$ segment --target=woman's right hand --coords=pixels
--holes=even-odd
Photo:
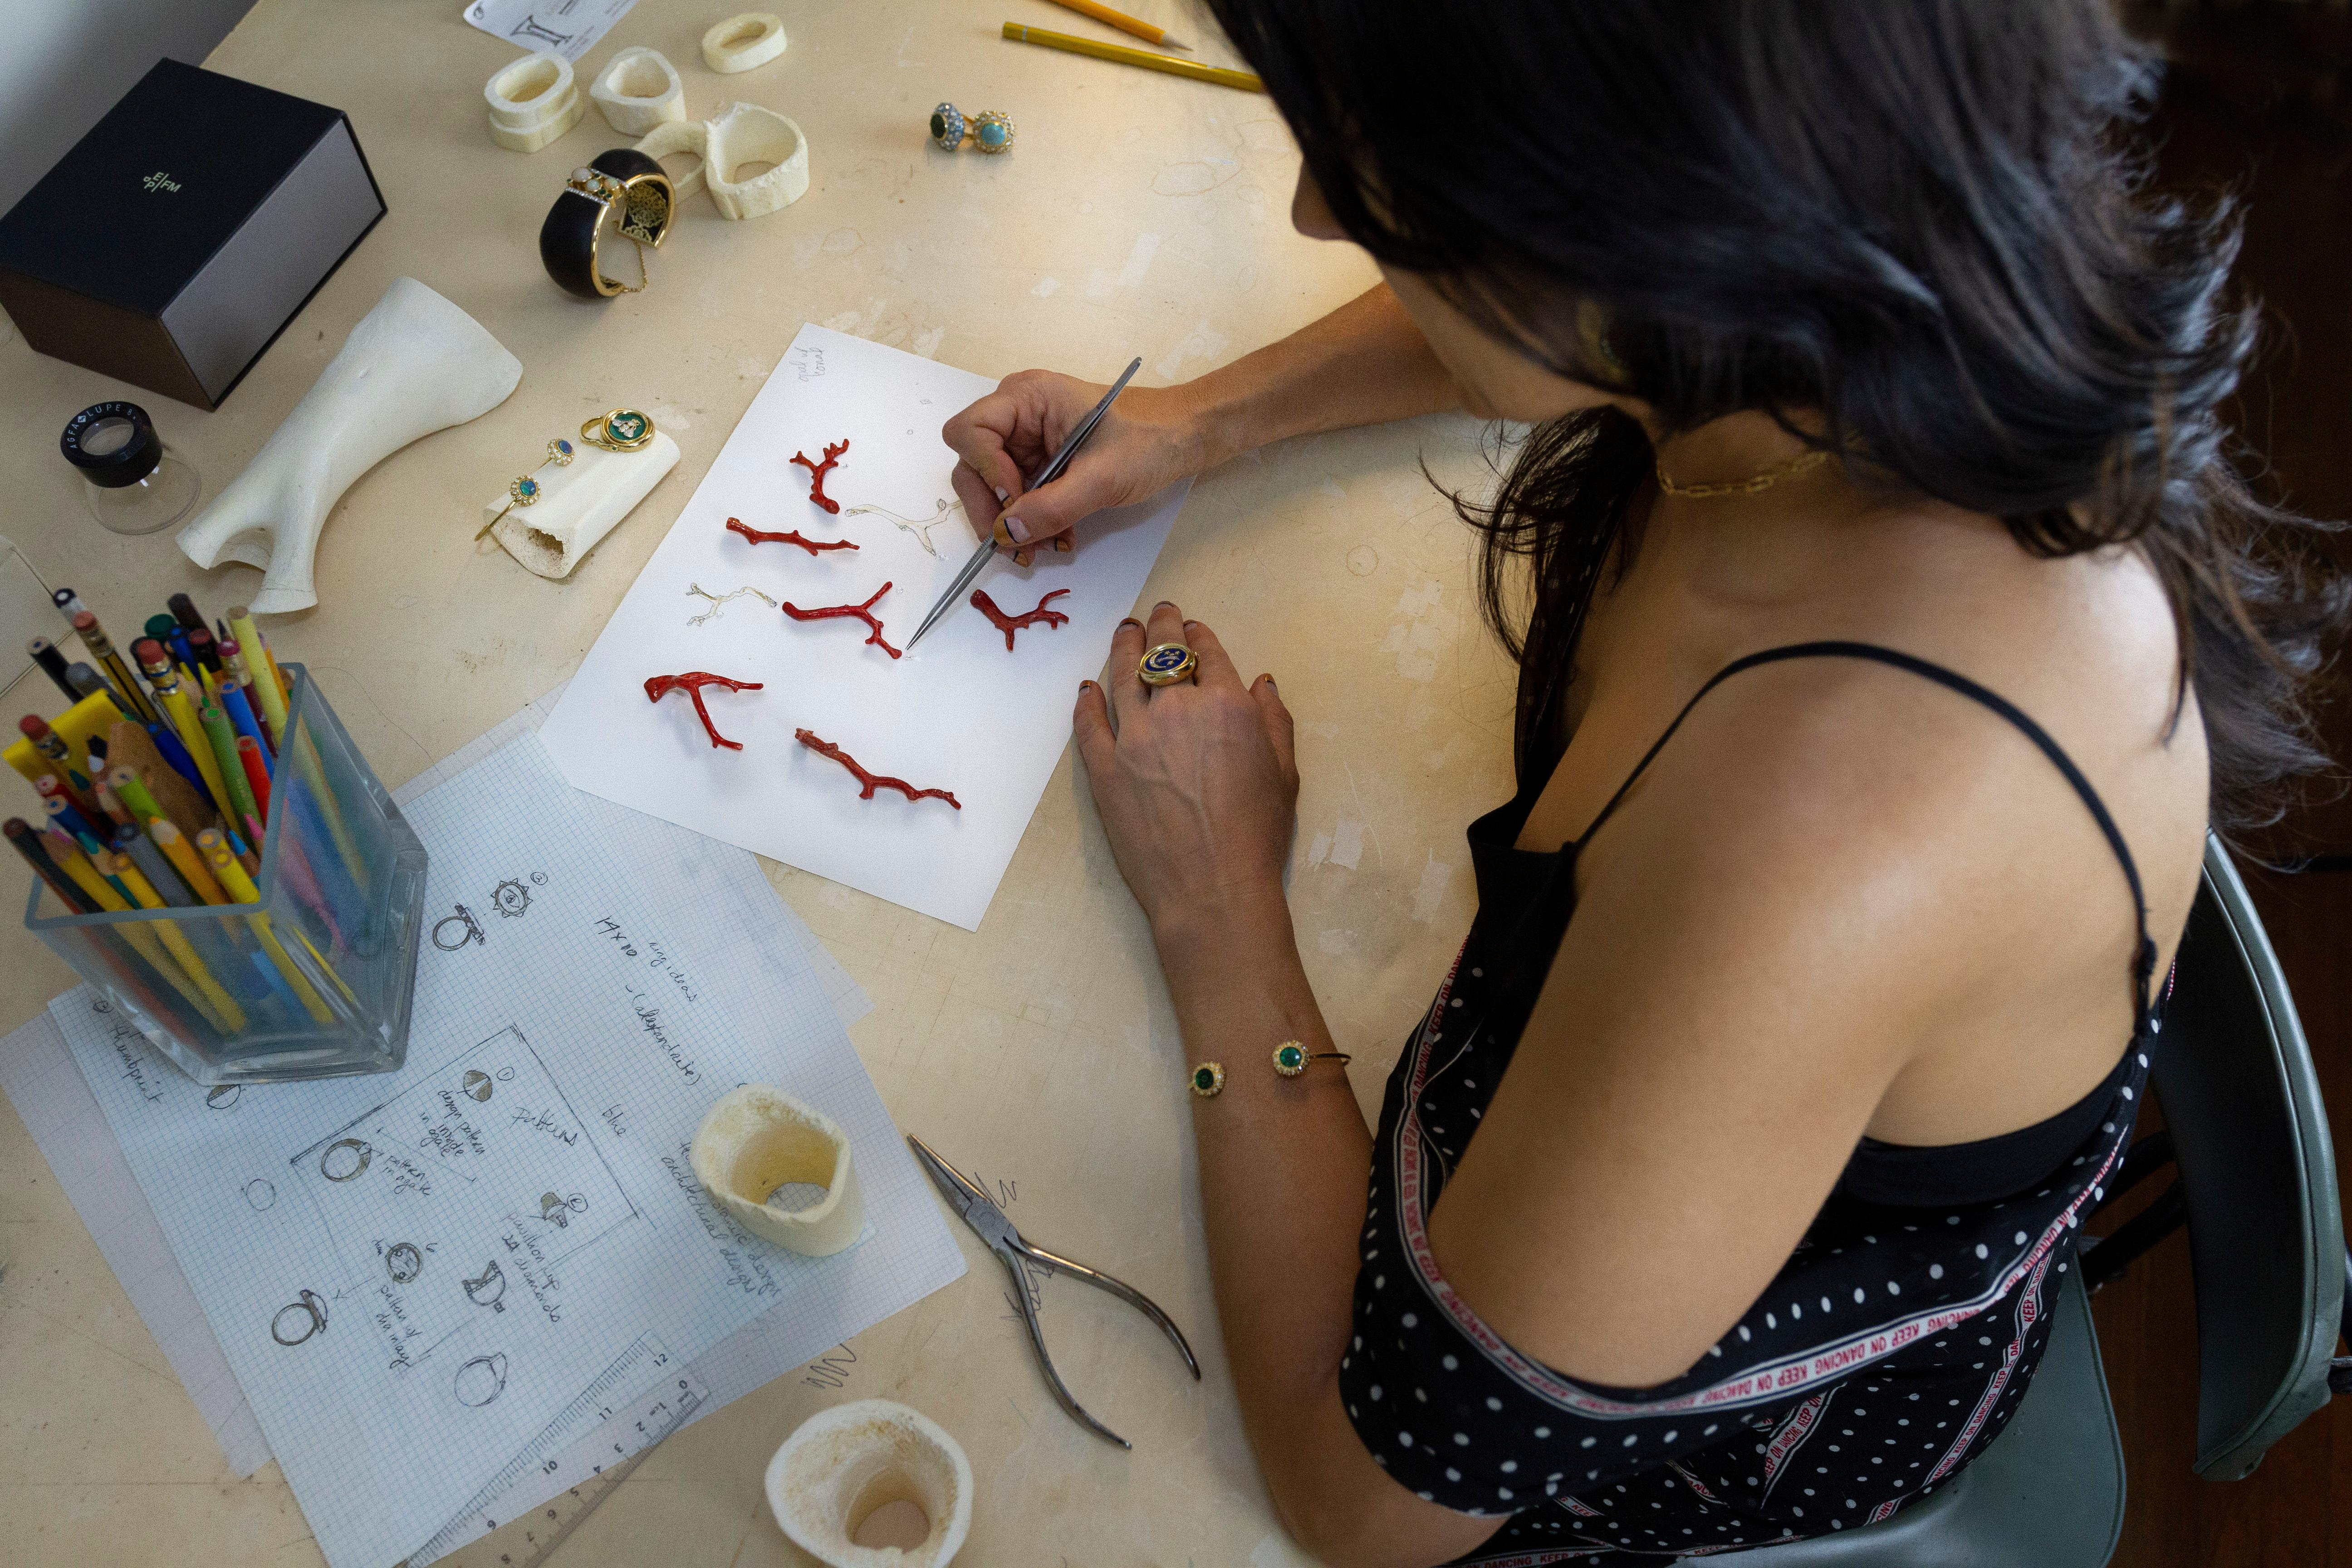
[[[945,422],[941,437],[961,458],[952,480],[977,536],[987,537],[1002,511],[1008,531],[1019,546],[1043,545],[1067,534],[1078,521],[1093,512],[1145,500],[1180,479],[1198,473],[1217,460],[1189,389],[1128,387],[1060,478],[1029,493],[1025,479],[1049,461],[1071,431],[1097,405],[1108,386],[1046,371],[1030,369],[1010,376],[988,395]]]

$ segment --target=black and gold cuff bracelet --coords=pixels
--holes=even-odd
[[[543,223],[540,237],[541,261],[551,279],[565,290],[585,299],[606,298],[644,289],[643,247],[659,247],[668,233],[676,207],[672,184],[653,157],[626,147],[601,153],[589,165],[573,171]],[[608,214],[616,214],[618,234],[639,246],[640,283],[633,286],[605,275],[599,263],[599,242]]]

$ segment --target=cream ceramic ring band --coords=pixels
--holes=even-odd
[[[788,45],[781,18],[771,13],[745,13],[728,18],[707,30],[699,45],[707,66],[717,74],[734,74],[752,69],[779,57]]]
[[[555,141],[575,125],[583,112],[571,63],[558,53],[541,50],[500,68],[486,82],[484,90],[490,136],[499,146],[520,153],[533,153]]]
[[[738,102],[714,120],[660,125],[638,143],[635,150],[654,158],[688,153],[701,159],[698,168],[677,177],[674,185],[680,200],[705,187],[721,216],[734,221],[762,216],[793,204],[807,192],[810,180],[808,143],[795,121],[761,106]],[[753,162],[773,164],[766,172],[740,183],[730,178],[733,170]]]
[[[614,132],[641,137],[664,122],[684,121],[683,83],[674,66],[656,49],[635,46],[617,52],[593,80],[589,91]]]
[[[800,1254],[821,1257],[839,1252],[856,1241],[864,1226],[863,1205],[846,1134],[832,1119],[768,1085],[742,1085],[719,1100],[706,1115],[690,1144],[690,1163],[698,1182],[738,1224],[754,1235]],[[764,1200],[781,1185],[796,1183],[822,1185],[825,1193],[815,1204],[794,1211],[776,1208]]]
[[[899,1568],[946,1568],[964,1542],[971,1523],[972,1477],[967,1456],[950,1436],[922,1414],[895,1402],[870,1399],[837,1406],[809,1418],[776,1451],[765,1471],[765,1490],[777,1522],[793,1542],[830,1568],[861,1568],[887,1562]],[[901,1500],[920,1508],[930,1523],[926,1539],[916,1547],[878,1550],[856,1545],[852,1537],[877,1510]]]

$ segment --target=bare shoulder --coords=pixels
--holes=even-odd
[[[1832,655],[1784,658],[1741,670],[1699,700],[1611,818],[1578,850],[1578,908],[1502,1083],[1433,1219],[1433,1241],[1455,1287],[1506,1337],[1575,1374],[1636,1385],[1675,1374],[1718,1336],[1785,1261],[1863,1135],[1941,1144],[2011,1131],[2065,1107],[2105,1075],[2130,1035],[2129,967],[2138,926],[2119,861],[2083,799],[2032,736],[1993,705],[1896,662]],[[2168,947],[2193,892],[2204,809],[2204,765],[2193,710],[2173,727],[2169,612],[2137,601],[2106,562],[1947,596],[1974,601],[1968,614],[1912,614],[1880,626],[1800,627],[1776,643],[1844,638],[1915,655],[2012,704],[2081,768],[2147,874],[2152,932]]]

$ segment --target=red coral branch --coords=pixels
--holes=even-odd
[[[826,473],[837,466],[839,457],[848,449],[850,442],[845,438],[836,444],[827,445],[824,449],[824,462],[814,464],[797,450],[791,461],[809,468],[812,476],[810,500],[829,513],[836,514],[841,510],[839,503],[825,495],[824,486]]]
[[[837,745],[821,739],[808,729],[796,730],[796,738],[806,747],[838,763],[853,773],[863,784],[860,799],[872,799],[877,787],[889,787],[900,791],[911,802],[929,798],[942,799],[960,812],[961,804],[950,791],[933,789],[917,790],[902,779],[872,773]]]
[[[1066,595],[1071,590],[1062,589],[1047,593],[1034,608],[1018,616],[1009,616],[998,606],[984,590],[974,590],[970,602],[982,612],[1004,635],[1008,651],[1013,651],[1016,630],[1042,623],[1051,628],[1067,623],[1067,615],[1046,608],[1054,598]]]
[[[719,733],[705,705],[701,689],[709,685],[719,685],[737,691],[762,689],[763,683],[741,681],[709,672],[694,671],[650,678],[644,684],[649,700],[656,702],[671,690],[683,689],[687,691],[714,748],[742,750],[741,744],[725,738]]]
[[[752,543],[781,542],[799,545],[814,555],[829,551],[860,549],[856,542],[847,541],[820,542],[809,540],[796,531],[781,532],[754,530],[735,518],[730,517],[726,523],[727,530],[737,532]]]
[[[871,629],[871,634],[866,641],[867,646],[879,646],[895,660],[903,653],[883,639],[883,625],[871,612],[872,605],[893,586],[887,581],[861,605],[846,605],[803,610],[786,601],[778,607],[790,617],[804,621],[833,617],[850,617],[863,620]]]

